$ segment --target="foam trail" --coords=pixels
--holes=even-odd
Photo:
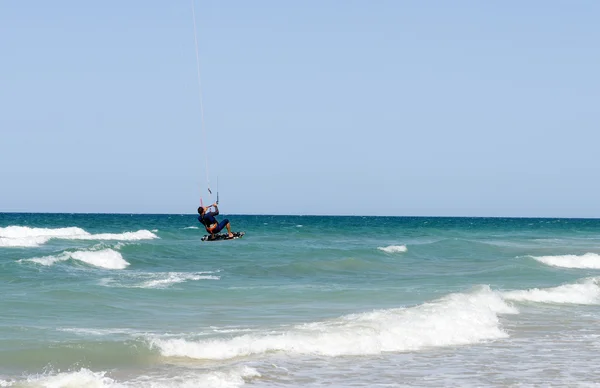
[[[278,333],[248,334],[235,337],[193,341],[181,338],[175,339],[149,338],[150,346],[158,348],[163,356],[188,357],[198,359],[227,359],[244,356],[259,355],[276,351],[292,354],[306,354],[326,356],[363,355],[420,350],[426,348],[473,344],[483,341],[507,337],[506,333],[500,328],[498,314],[519,313],[516,309],[506,304],[499,294],[491,291],[488,286],[483,286],[470,293],[451,294],[438,300],[415,307],[383,310],[344,316],[331,321],[317,322],[296,326]]]
[[[144,375],[128,381],[119,382],[107,376],[107,372],[94,372],[83,367],[79,371],[61,372],[57,373],[49,372],[42,374],[28,376],[21,380],[14,381],[0,380],[0,387],[53,388],[77,388],[81,387],[90,388],[179,388],[192,387],[221,388],[237,388],[245,385],[245,379],[262,376],[256,369],[246,366],[240,366],[218,371],[211,371],[207,373],[200,373],[196,372],[174,375],[154,375],[150,376]]]
[[[146,281],[129,287],[136,288],[166,288],[171,285],[188,281],[207,280],[220,280],[220,276],[206,275],[201,273],[168,272],[170,273],[165,273],[151,274],[152,279]]]
[[[64,238],[70,236],[82,236],[88,234],[85,230],[75,227],[50,229],[46,228],[34,228],[18,226],[10,226],[6,227],[0,228],[0,247],[33,247],[41,245],[53,238]]]
[[[111,249],[102,249],[104,250],[90,251],[84,251],[64,252],[57,256],[48,256],[37,258],[19,260],[18,262],[28,261],[47,266],[53,265],[55,263],[71,259],[80,261],[93,266],[109,269],[123,269],[130,265],[130,263],[124,260],[120,253]]]
[[[105,376],[107,372],[93,372],[85,368],[75,372],[66,372],[54,374],[44,373],[46,374],[34,375],[28,376],[25,381],[16,381],[14,384],[15,387],[48,388],[76,387],[97,388],[103,388],[108,387],[115,388],[124,386],[116,384],[115,380]],[[13,383],[9,383],[8,387],[12,387]]]
[[[166,288],[173,284],[181,283],[190,280],[194,281],[199,280],[218,280],[221,278],[219,276],[207,275],[203,275],[190,273],[174,272],[169,272],[162,278],[160,278],[149,280],[141,284],[137,285],[137,287],[142,288]]]
[[[147,376],[141,377],[127,383],[126,387],[139,388],[144,388],[148,387],[155,388],[185,388],[189,387],[224,388],[237,388],[245,385],[245,379],[249,379],[262,376],[256,369],[246,366],[238,366],[229,369],[213,371],[206,373],[191,373],[179,374],[176,376]]]
[[[551,266],[567,268],[599,269],[600,269],[600,255],[593,253],[587,253],[581,256],[573,255],[545,256],[531,256],[536,260],[540,262]]]
[[[560,304],[574,304],[591,305],[600,304],[600,289],[597,278],[591,278],[577,284],[569,284],[551,288],[541,289],[535,288],[527,290],[518,290],[505,292],[501,294],[505,299],[509,300],[525,302],[551,303]]]
[[[220,280],[220,276],[212,275],[214,271],[198,272],[193,273],[181,272],[138,273],[121,273],[118,277],[112,278],[106,278],[101,280],[100,285],[107,287],[136,288],[140,288],[161,289],[170,287],[172,285],[189,281],[208,280]]]
[[[11,226],[0,228],[0,247],[36,247],[44,244],[51,239],[86,240],[107,240],[132,241],[159,238],[155,234],[147,230],[141,230],[134,232],[91,234],[83,229],[77,227],[59,228],[52,229],[44,228],[35,228],[19,226]]]
[[[132,336],[139,336],[140,332],[132,329],[122,328],[115,328],[113,329],[109,328],[105,329],[91,328],[60,328],[60,327],[55,329],[58,331],[74,333],[78,335],[87,336],[89,335],[94,336],[100,336],[119,335],[126,334]]]
[[[134,241],[159,238],[153,232],[146,230],[141,230],[134,232],[114,233],[92,234],[88,234],[88,236],[73,236],[72,239],[93,240],[109,240],[130,241]]]
[[[407,247],[404,245],[397,246],[395,245],[389,245],[391,246],[383,247],[379,247],[376,249],[383,251],[387,253],[402,253],[407,251]]]

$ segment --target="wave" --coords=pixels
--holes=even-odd
[[[208,272],[196,272],[192,273],[182,272],[170,272],[148,273],[131,273],[125,274],[125,279],[121,278],[117,279],[113,278],[106,278],[101,281],[101,285],[108,287],[137,288],[147,288],[158,289],[167,288],[174,284],[190,281],[207,280],[220,280],[220,276],[212,275],[214,272],[210,271]]]
[[[178,371],[176,375],[166,376],[143,376],[135,379],[124,384],[125,387],[140,388],[144,387],[163,388],[199,387],[214,388],[236,388],[245,385],[246,381],[258,377],[262,375],[254,368],[247,366],[233,366],[235,367],[225,368],[221,370],[203,372],[192,372],[182,373]]]
[[[204,275],[197,273],[168,272],[168,273],[159,275],[154,279],[149,280],[136,286],[142,288],[166,288],[171,285],[188,281],[207,280],[220,280],[219,276],[208,275]]]
[[[579,256],[575,255],[542,256],[530,256],[540,262],[551,266],[567,268],[597,269],[600,269],[600,255],[593,253],[588,253]]]
[[[140,230],[135,232],[113,233],[92,234],[78,227],[56,228],[52,229],[46,228],[35,228],[19,226],[9,226],[0,228],[0,247],[36,247],[45,244],[51,239],[86,240],[106,240],[129,241],[152,239],[158,238],[158,236],[152,232],[147,230]]]
[[[50,229],[44,228],[34,228],[18,226],[10,226],[6,227],[0,228],[0,247],[33,247],[41,245],[53,238],[67,238],[70,236],[77,236],[84,235],[88,232],[80,228],[74,227]]]
[[[68,372],[56,373],[48,372],[41,374],[27,376],[23,381],[8,381],[0,382],[1,387],[39,387],[99,387],[117,387],[115,380],[106,376],[106,372],[93,372],[87,368],[82,368],[78,371],[74,372]]]
[[[574,304],[591,305],[600,304],[600,288],[598,282],[599,278],[589,278],[578,284],[568,284],[550,288],[542,289],[535,288],[527,290],[520,290],[504,292],[502,295],[505,299],[514,301],[563,304]]]
[[[376,249],[383,251],[387,253],[400,253],[408,251],[406,245],[389,245],[391,246],[383,247],[379,247]]]
[[[245,356],[260,355],[272,352],[283,352],[289,354],[305,354],[326,356],[369,355],[393,352],[413,351],[428,348],[471,344],[483,341],[504,338],[508,336],[500,327],[498,314],[517,314],[517,310],[506,303],[498,293],[491,291],[488,286],[482,286],[472,292],[452,294],[432,302],[409,308],[390,309],[343,316],[330,321],[315,322],[263,334],[247,334],[224,339],[188,340],[184,338],[168,339],[148,337],[151,348],[157,348],[165,357],[183,357],[218,360]]]
[[[108,388],[138,388],[145,387],[164,388],[187,387],[226,387],[233,388],[245,385],[245,380],[262,376],[256,369],[246,366],[237,366],[222,370],[202,372],[190,372],[182,374],[180,372],[176,375],[143,375],[130,380],[121,382],[107,376],[107,371],[94,372],[84,367],[77,371],[57,372],[47,372],[40,374],[27,376],[19,380],[0,380],[0,387],[77,387]]]
[[[105,329],[95,328],[61,328],[60,327],[56,328],[57,331],[73,333],[78,335],[87,336],[97,336],[120,335],[128,335],[134,337],[137,335],[139,336],[140,332],[132,329],[126,328],[109,328]]]
[[[56,256],[48,256],[36,258],[18,260],[18,262],[32,262],[46,266],[50,266],[58,262],[70,260],[77,260],[93,266],[108,269],[123,269],[130,265],[130,263],[124,260],[121,254],[111,248],[107,249],[92,251],[84,251],[64,252]]]

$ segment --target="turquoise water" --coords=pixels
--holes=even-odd
[[[202,233],[195,215],[11,214],[0,215],[0,387],[190,387],[451,386],[584,386],[600,380],[600,374],[590,362],[600,349],[599,311],[600,297],[600,220],[550,219],[258,216],[229,216],[234,231],[246,231],[245,237],[233,241],[201,242]]]

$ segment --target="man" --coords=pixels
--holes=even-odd
[[[212,205],[205,208],[201,206],[198,209],[199,216],[198,218],[199,222],[203,224],[207,232],[211,235],[210,239],[213,239],[215,233],[219,233],[225,226],[227,230],[229,238],[233,238],[233,234],[231,231],[229,220],[225,219],[219,223],[214,216],[219,215],[219,211],[216,203]],[[212,207],[216,210],[213,212],[207,212],[207,208],[208,209]]]

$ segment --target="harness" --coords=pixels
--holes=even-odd
[[[212,224],[208,225],[207,225],[206,221],[207,222],[204,217],[206,213],[205,213],[200,216],[200,222],[204,225],[207,232],[212,233],[212,232],[208,229],[214,225],[218,225],[218,223],[216,222]]]

